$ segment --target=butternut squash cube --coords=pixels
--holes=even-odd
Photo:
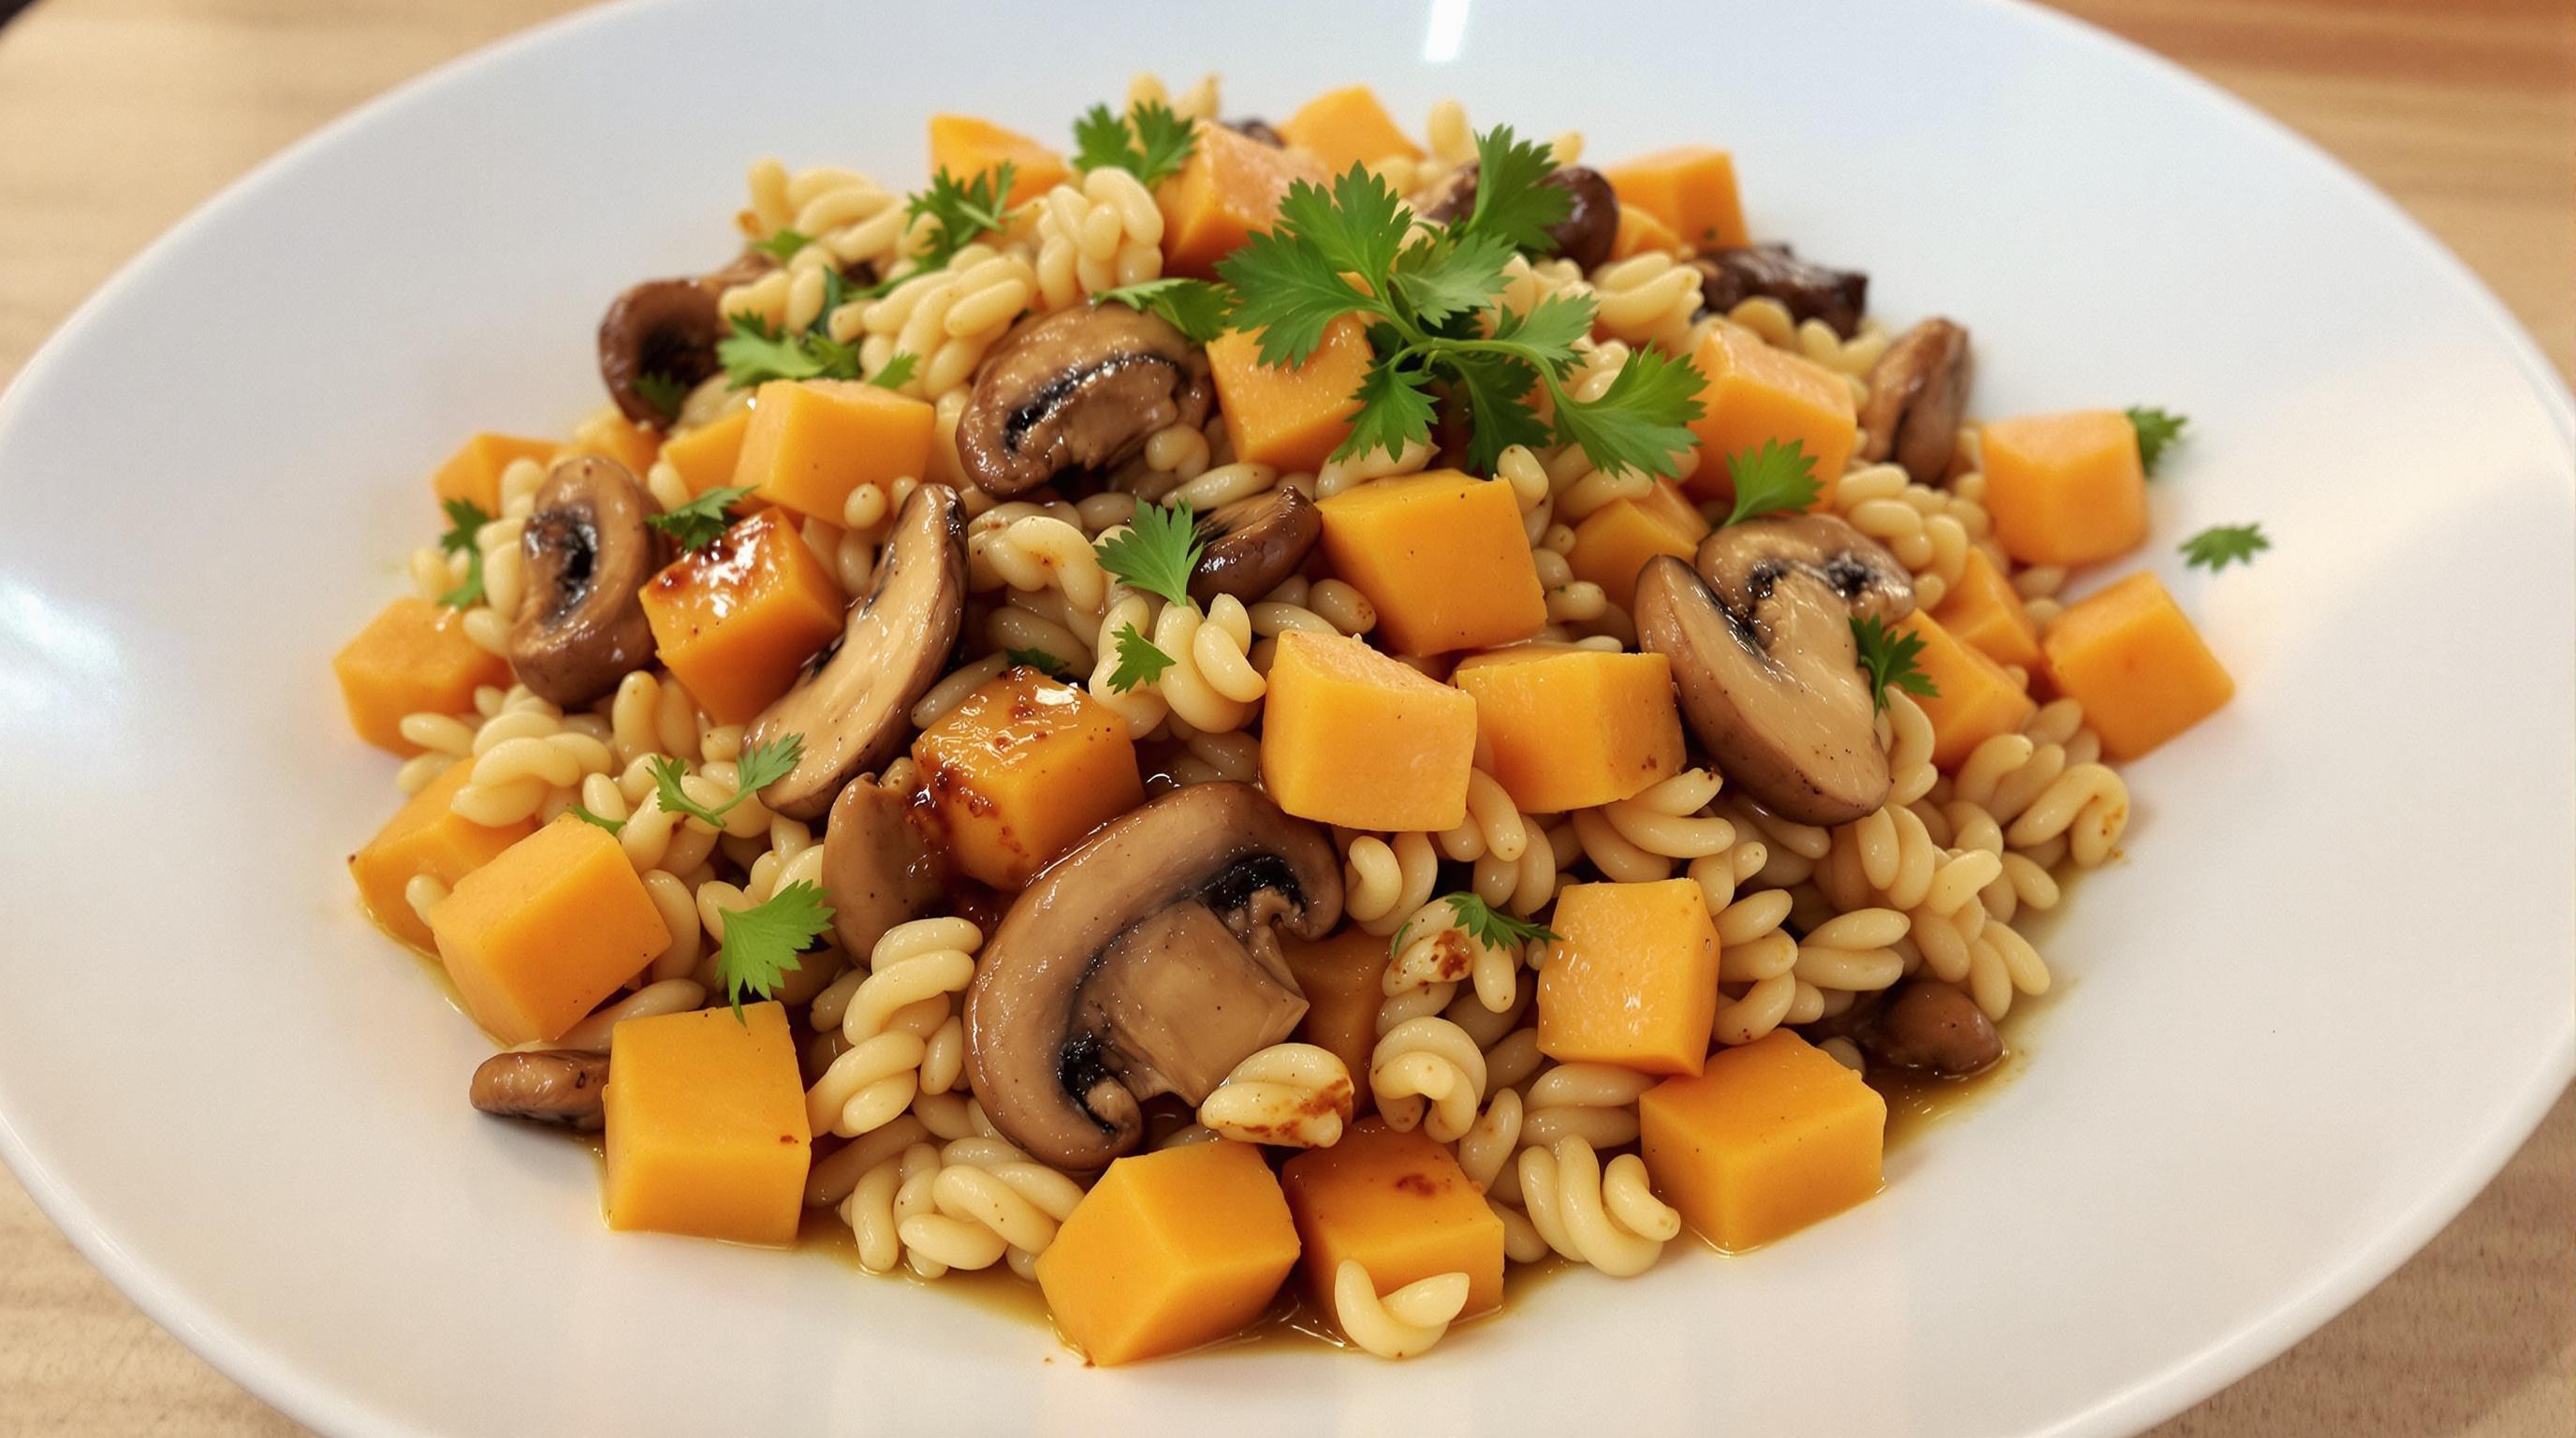
[[[554,441],[479,431],[433,474],[433,491],[438,500],[464,499],[473,503],[487,515],[499,515],[498,483],[501,473],[516,459],[527,458],[549,466],[562,447]]]
[[[1284,471],[1310,471],[1319,468],[1348,436],[1358,405],[1355,395],[1373,358],[1360,321],[1345,315],[1327,325],[1320,344],[1303,365],[1292,368],[1270,368],[1259,361],[1258,332],[1230,331],[1207,344],[1206,349],[1225,427],[1238,460],[1272,465]]]
[[[1611,251],[1612,260],[1627,259],[1646,252],[1676,253],[1682,248],[1679,234],[1665,221],[1644,209],[1623,204]]]
[[[2036,711],[2036,705],[2023,686],[1987,655],[1960,642],[1933,617],[1918,611],[1896,626],[1923,641],[1914,662],[1939,692],[1934,696],[1911,696],[1930,722],[1934,732],[1933,764],[1944,770],[1953,769],[1988,738],[2018,732]]]
[[[734,484],[745,437],[752,418],[752,410],[736,409],[702,426],[675,435],[663,443],[659,456],[677,472],[692,496]]]
[[[2153,573],[2142,570],[2068,607],[2052,622],[2043,641],[2049,675],[2059,692],[2080,701],[2108,756],[2123,761],[2145,755],[2229,703],[2235,691],[2232,679]]]
[[[1262,779],[1270,797],[1291,815],[1349,828],[1387,832],[1446,830],[1464,821],[1476,739],[1476,704],[1467,694],[1423,675],[1355,638],[1290,630],[1278,636],[1266,695],[1261,737]]]
[[[2003,665],[2019,666],[2026,671],[2036,670],[2042,658],[2037,628],[2017,591],[1984,550],[1970,548],[1959,578],[1932,613],[1952,635]]]
[[[841,631],[846,600],[837,579],[806,544],[785,511],[772,508],[737,522],[713,543],[682,556],[645,583],[640,599],[655,637],[659,659],[717,723],[746,723],[787,690],[808,658]]]
[[[977,117],[949,114],[933,115],[928,124],[928,146],[932,172],[945,171],[963,184],[1009,161],[1014,167],[1013,183],[1003,202],[1007,207],[1025,203],[1065,180],[1070,172],[1061,155],[1041,142]]]
[[[1633,208],[1655,217],[1693,248],[1738,247],[1751,243],[1743,216],[1730,152],[1694,145],[1666,149],[1606,168],[1603,172],[1618,197],[1623,213]]]
[[[1562,1062],[1603,1062],[1657,1074],[1699,1074],[1708,1056],[1717,1003],[1719,945],[1703,892],[1693,879],[1678,878],[1656,882],[1576,884],[1562,890],[1549,926],[1559,935],[1542,966],[1536,995],[1539,1050]]]
[[[640,480],[649,472],[660,451],[661,437],[660,432],[638,425],[613,409],[603,411],[582,423],[565,449],[566,454],[591,454],[611,459]]]
[[[1711,526],[1676,485],[1657,479],[1645,499],[1614,499],[1584,518],[1574,529],[1574,546],[1566,558],[1576,578],[1599,585],[1614,602],[1625,608],[1633,602],[1635,582],[1649,558],[1665,554],[1688,561]]]
[[[1277,127],[1287,142],[1314,155],[1337,175],[1355,164],[1371,165],[1395,155],[1417,161],[1424,153],[1404,133],[1367,85],[1351,85],[1317,96]]]
[[[1687,486],[1695,497],[1732,502],[1733,490],[1727,459],[1773,442],[1801,445],[1820,490],[1812,511],[1828,511],[1857,438],[1856,410],[1850,388],[1842,377],[1800,356],[1772,348],[1751,332],[1729,323],[1713,326],[1694,356],[1708,382],[1700,397],[1705,413],[1690,426],[1706,452]]]
[[[1110,1366],[1191,1349],[1228,1336],[1259,1318],[1298,1258],[1298,1237],[1278,1182],[1257,1147],[1220,1139],[1116,1159],[1079,1203],[1035,1263],[1036,1276],[1061,1335],[1096,1364]]]
[[[349,862],[365,910],[378,927],[413,947],[430,951],[436,944],[431,929],[406,900],[405,891],[412,878],[426,875],[448,888],[536,830],[532,819],[491,827],[471,823],[452,811],[453,796],[471,778],[471,761],[453,765],[413,796]]]
[[[1330,177],[1322,164],[1310,156],[1265,145],[1224,127],[1203,121],[1198,124],[1196,147],[1181,171],[1158,185],[1155,197],[1166,221],[1163,242],[1164,274],[1213,279],[1216,263],[1241,245],[1254,232],[1268,229],[1276,221],[1279,203],[1296,179],[1322,183]]]
[[[794,1242],[802,1214],[811,1140],[801,1079],[783,1004],[763,1001],[736,1013],[720,1008],[625,1020],[616,1029],[614,1067],[605,1098],[606,1204],[611,1229],[656,1231],[752,1244],[785,1245]]]
[[[1512,486],[1447,469],[1365,483],[1318,502],[1323,549],[1335,572],[1366,595],[1379,614],[1378,637],[1398,652],[1427,655],[1455,649],[1488,647],[1527,637],[1546,622],[1545,600]]]
[[[896,478],[925,476],[936,422],[932,405],[879,386],[856,381],[774,381],[759,386],[752,416],[743,437],[732,484],[753,488],[756,497],[837,526],[850,494],[862,485],[875,484],[889,493]]]
[[[1281,1176],[1303,1250],[1302,1271],[1321,1312],[1330,1313],[1334,1275],[1344,1259],[1361,1261],[1381,1292],[1446,1272],[1466,1272],[1470,1291],[1460,1317],[1476,1316],[1502,1306],[1504,1228],[1450,1151],[1419,1130],[1397,1133],[1373,1118],[1350,1129],[1336,1146],[1304,1152],[1286,1163]]]
[[[950,855],[963,872],[998,889],[1013,891],[1096,828],[1144,801],[1135,750],[1124,721],[1080,689],[1053,680],[1024,665],[987,682],[916,738],[912,750],[933,805],[945,825]]]
[[[1659,1192],[1706,1241],[1723,1250],[1738,1251],[1777,1239],[1871,1197],[1880,1186],[1886,1105],[1859,1075],[1789,1030],[1780,1029],[1751,1044],[1713,1054],[1700,1076],[1672,1078],[1643,1094],[1639,1108],[1643,1158]]]
[[[1283,956],[1309,1005],[1295,1032],[1298,1040],[1324,1048],[1341,1058],[1355,1080],[1357,1116],[1370,1112],[1374,1098],[1366,1079],[1377,1039],[1376,1019],[1384,1000],[1381,981],[1390,959],[1389,940],[1352,925],[1314,942],[1287,940],[1282,944]]]
[[[1611,653],[1565,645],[1533,643],[1466,658],[1453,670],[1452,683],[1475,699],[1480,743],[1490,757],[1489,770],[1524,812],[1552,814],[1623,800],[1680,771],[1685,744],[1668,662],[1662,654]]]
[[[2124,414],[2114,410],[2088,410],[1987,422],[1982,428],[1982,462],[1987,484],[1983,502],[1994,522],[1996,540],[2016,559],[2031,564],[2078,566],[2112,558],[2138,547],[2148,532],[2145,479],[2134,429]]]
[[[554,1039],[583,1018],[670,943],[670,936],[659,911],[614,835],[567,814],[517,842],[462,878],[428,915],[438,951],[471,1016],[504,1044]]]
[[[460,612],[409,595],[392,602],[334,657],[333,667],[353,729],[366,742],[405,757],[422,751],[399,733],[400,719],[415,712],[459,713],[472,708],[476,687],[510,683],[507,661],[479,647],[465,633]]]

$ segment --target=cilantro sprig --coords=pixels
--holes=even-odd
[[[1146,638],[1133,623],[1121,626],[1114,634],[1117,662],[1108,681],[1109,690],[1123,694],[1143,684],[1150,684],[1175,662],[1174,658]]]
[[[671,536],[686,551],[705,547],[721,535],[730,521],[730,508],[753,491],[751,486],[721,486],[707,491],[671,510],[648,517],[647,524]]]
[[[627,821],[623,819],[612,819],[596,813],[576,802],[567,811],[580,821],[597,827],[613,835],[620,834]]]
[[[2185,555],[2187,567],[2203,567],[2214,573],[2224,569],[2231,562],[2250,565],[2258,553],[2270,549],[2271,541],[2262,532],[2260,522],[2239,525],[2214,525],[2192,536],[2177,547]]]
[[[1501,950],[1534,941],[1556,942],[1562,937],[1542,924],[1497,910],[1473,892],[1459,891],[1442,896],[1451,908],[1456,926],[1463,930],[1484,949]],[[1411,926],[1409,922],[1395,933],[1390,944],[1390,956],[1401,954]]]
[[[830,927],[834,914],[820,887],[809,880],[784,885],[765,902],[723,915],[723,942],[716,958],[716,969],[738,1021],[748,1023],[742,1008],[745,992],[764,1000],[775,996],[788,973],[800,967],[804,950]]]
[[[759,316],[739,314],[732,318],[732,333],[718,341],[717,354],[733,389],[749,388],[771,380],[858,379],[862,368],[857,348],[812,330],[788,334]]]
[[[749,249],[768,255],[783,265],[799,251],[812,242],[812,237],[790,228],[781,228],[765,238],[750,242]]]
[[[463,582],[440,595],[438,603],[449,608],[463,610],[485,601],[485,590],[482,558],[476,534],[492,517],[469,499],[453,498],[442,501],[442,510],[449,522],[449,528],[440,536],[439,547],[445,555],[462,553],[468,556],[468,575]]]
[[[1092,297],[1094,305],[1115,302],[1161,317],[1183,333],[1192,343],[1205,344],[1224,332],[1230,299],[1221,287],[1202,280],[1168,277],[1099,292]]]
[[[1877,617],[1852,616],[1849,621],[1857,650],[1859,666],[1869,682],[1875,712],[1887,708],[1889,690],[1896,689],[1920,697],[1938,697],[1940,690],[1915,662],[1924,645],[1923,639],[1909,631],[1890,629]]]
[[[659,371],[645,371],[636,377],[633,388],[655,411],[665,424],[677,418],[691,388],[675,376]]]
[[[1793,440],[1784,446],[1775,439],[1768,439],[1757,449],[1749,448],[1726,457],[1735,500],[1724,525],[1732,525],[1767,514],[1806,511],[1821,494],[1821,484],[1815,477],[1813,459],[1805,453],[1802,440]]]
[[[2124,411],[2136,435],[2143,471],[2152,478],[2165,450],[2183,438],[2183,431],[2189,423],[2188,417],[2155,407],[2133,406]]]
[[[1016,165],[1006,161],[963,182],[943,168],[934,175],[929,188],[908,197],[906,211],[908,219],[930,218],[935,224],[925,247],[913,256],[916,263],[914,274],[945,268],[957,253],[986,233],[1005,228],[1005,202],[1015,181]]]
[[[1140,504],[1127,528],[1105,536],[1094,545],[1101,567],[1136,589],[1160,596],[1172,604],[1189,604],[1188,582],[1205,547],[1191,506],[1185,500],[1172,505]]]
[[[682,786],[688,772],[680,758],[659,754],[648,761],[661,810],[697,818],[712,827],[722,829],[726,816],[749,796],[793,770],[803,757],[803,739],[800,733],[790,733],[774,741],[745,747],[737,761],[736,793],[726,801],[711,808],[692,799]]]
[[[1074,122],[1075,166],[1080,169],[1118,168],[1128,170],[1149,187],[1181,170],[1195,149],[1197,141],[1195,122],[1181,117],[1161,101],[1144,100],[1123,117],[1106,104],[1095,104]]]

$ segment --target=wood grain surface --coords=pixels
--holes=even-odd
[[[439,62],[572,7],[564,0],[43,0],[0,32],[0,381],[7,379],[82,299],[148,241],[242,171],[356,103]],[[2576,377],[2576,5],[2567,0],[2074,0],[2063,7],[2184,63],[2305,133],[2389,192],[2466,259],[2533,331],[2561,373]],[[2259,1436],[2562,1438],[2576,1427],[2576,1099],[2564,1097],[2529,1144],[2481,1198],[2423,1252],[2334,1323],[2240,1383],[2154,1431],[2163,1438]],[[5,1174],[0,1174],[0,1435],[252,1435],[302,1431],[217,1374],[142,1316],[67,1245]]]

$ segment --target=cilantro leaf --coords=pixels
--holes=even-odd
[[[1567,292],[1548,295],[1526,313],[1499,308],[1491,338],[1498,342],[1510,342],[1534,351],[1562,357],[1552,368],[1552,373],[1561,379],[1577,362],[1574,345],[1589,334],[1597,306],[1591,297]]]
[[[1546,231],[1570,216],[1573,200],[1570,190],[1542,183],[1557,169],[1550,141],[1523,142],[1505,124],[1477,136],[1478,164],[1476,199],[1470,215],[1458,226],[1462,232],[1493,237],[1515,249],[1540,255],[1553,254],[1559,246]]]
[[[636,392],[649,403],[665,423],[677,418],[691,387],[673,376],[659,371],[645,371],[637,376],[634,385]]]
[[[908,220],[927,216],[938,226],[927,247],[915,257],[921,270],[943,269],[958,252],[984,234],[1005,227],[1004,202],[1014,183],[1017,166],[1006,160],[993,169],[976,174],[970,181],[961,182],[943,167],[934,176],[928,189],[908,197],[906,209]]]
[[[912,380],[918,369],[918,357],[908,352],[899,351],[891,355],[886,365],[875,375],[868,378],[867,383],[887,389],[898,389]]]
[[[438,603],[452,609],[463,610],[484,602],[485,594],[482,556],[477,539],[478,532],[492,518],[470,500],[458,498],[443,501],[441,507],[449,522],[449,528],[440,536],[439,547],[443,553],[468,555],[468,575],[464,581],[439,596]]]
[[[751,486],[725,486],[711,489],[668,511],[648,517],[647,524],[673,537],[683,550],[697,550],[713,542],[727,527],[730,507],[752,492]]]
[[[812,237],[790,228],[781,228],[765,238],[750,243],[747,248],[768,255],[783,264],[808,244],[812,243]]]
[[[732,333],[718,342],[716,351],[732,389],[747,388],[774,379],[802,380],[816,378],[854,380],[861,376],[857,348],[812,331],[787,335],[756,315],[735,315],[732,320]]]
[[[1892,687],[1920,697],[1938,697],[1940,691],[1916,664],[1916,657],[1923,648],[1923,641],[1911,632],[1888,629],[1879,618],[1852,616],[1849,621],[1856,646],[1858,662],[1870,685],[1875,710],[1885,710],[1888,692]]]
[[[1132,623],[1121,626],[1113,636],[1118,660],[1107,684],[1112,692],[1125,693],[1142,684],[1151,683],[1175,662],[1173,658],[1150,641]]]
[[[736,761],[737,782],[735,795],[713,809],[699,804],[682,787],[688,772],[682,760],[670,755],[657,755],[648,760],[648,768],[654,778],[659,805],[664,811],[692,816],[720,830],[727,815],[752,793],[790,772],[802,758],[803,735],[792,732],[775,741],[746,747]]]
[[[2257,554],[2270,548],[2272,543],[2261,531],[2260,522],[2239,525],[2216,525],[2191,536],[2178,548],[2186,557],[2187,567],[2204,567],[2214,573],[2224,569],[2231,562],[2251,564]]]
[[[1649,345],[1636,348],[1598,399],[1579,402],[1558,388],[1555,393],[1557,437],[1579,445],[1595,466],[1607,470],[1632,469],[1667,478],[1678,470],[1673,456],[1697,443],[1688,423],[1704,413],[1699,396],[1707,382],[1692,362]]]
[[[1334,180],[1330,190],[1307,181],[1293,182],[1280,204],[1278,229],[1310,245],[1336,274],[1353,273],[1374,289],[1391,270],[1412,225],[1412,211],[1385,181],[1357,162]]]
[[[1455,315],[1481,310],[1506,287],[1505,267],[1514,253],[1509,242],[1498,235],[1476,235],[1454,240],[1446,236],[1428,237],[1407,246],[1395,259],[1391,276],[1394,287],[1423,325],[1432,326]]]
[[[1783,447],[1777,440],[1767,440],[1757,449],[1748,449],[1726,456],[1734,497],[1733,507],[1721,527],[1768,514],[1802,512],[1812,505],[1821,494],[1821,484],[1813,475],[1813,460],[1805,453],[1802,440],[1793,440]]]
[[[1366,372],[1354,397],[1360,404],[1350,431],[1331,456],[1337,459],[1366,454],[1375,449],[1383,448],[1390,457],[1399,456],[1408,442],[1428,439],[1435,413],[1426,375],[1418,368],[1378,362]]]
[[[1026,666],[1035,668],[1049,677],[1060,681],[1069,679],[1074,672],[1072,666],[1052,652],[1043,649],[1011,647],[1004,650],[1006,662],[1013,666]]]
[[[1467,462],[1474,471],[1491,474],[1503,450],[1516,443],[1540,448],[1550,442],[1551,430],[1526,398],[1538,384],[1538,374],[1528,362],[1509,355],[1458,356],[1447,368],[1468,408],[1471,422]]]
[[[1075,121],[1076,152],[1073,163],[1080,170],[1115,168],[1128,170],[1149,187],[1179,172],[1195,149],[1198,137],[1195,122],[1181,117],[1162,101],[1148,100],[1138,103],[1124,119],[1105,104],[1095,104]]]
[[[1088,107],[1074,122],[1075,150],[1072,160],[1074,168],[1085,171],[1102,168],[1131,168],[1130,132],[1126,120],[1104,102]]]
[[[581,821],[602,829],[613,835],[619,834],[627,821],[620,819],[610,819],[593,812],[583,805],[575,803],[566,811]]]
[[[1539,922],[1518,917],[1496,909],[1473,892],[1459,891],[1443,896],[1453,912],[1455,926],[1465,931],[1480,947],[1491,950],[1502,950],[1537,940],[1557,943],[1562,937]],[[1401,954],[1410,926],[1409,922],[1397,931],[1390,945],[1390,955]]]
[[[823,899],[823,890],[810,880],[787,884],[763,903],[725,914],[723,922],[723,943],[716,957],[716,975],[723,984],[737,1019],[744,1021],[743,996],[746,991],[763,1000],[775,995],[787,973],[800,967],[803,951],[829,928],[835,911]]]
[[[803,756],[803,739],[801,734],[791,732],[773,741],[748,745],[737,757],[738,793],[732,803],[739,803],[741,798],[786,776],[800,763]]]
[[[2153,407],[2133,406],[2124,411],[2135,433],[2143,471],[2152,478],[2164,450],[2183,439],[2182,432],[2189,422],[2187,417]]]
[[[1140,505],[1127,528],[1106,535],[1094,544],[1102,568],[1139,590],[1155,594],[1174,604],[1189,604],[1187,585],[1205,545],[1198,535],[1196,518],[1186,501],[1168,507],[1154,504]]]
[[[1093,304],[1115,302],[1162,317],[1193,343],[1205,344],[1223,332],[1231,299],[1223,288],[1202,280],[1168,277],[1099,292],[1092,297]]]
[[[1343,279],[1342,269],[1319,248],[1283,228],[1257,233],[1216,265],[1220,278],[1234,288],[1237,297],[1231,319],[1236,328],[1259,331],[1259,360],[1266,367],[1302,365],[1320,344],[1326,325],[1345,313],[1382,311],[1378,302]],[[1320,194],[1301,180],[1296,185]]]

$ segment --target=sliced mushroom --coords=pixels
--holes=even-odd
[[[1198,530],[1205,547],[1189,581],[1189,595],[1204,605],[1224,593],[1249,603],[1266,594],[1294,574],[1321,535],[1321,519],[1315,501],[1298,489],[1280,488],[1221,505],[1199,521]]]
[[[1795,822],[1829,826],[1864,817],[1884,803],[1892,778],[1874,733],[1874,701],[1860,668],[1849,620],[1856,614],[1894,623],[1914,607],[1909,573],[1891,554],[1843,521],[1820,514],[1755,519],[1720,529],[1701,544],[1695,569],[1670,556],[1657,556],[1640,575],[1634,613],[1642,647],[1668,657],[1684,715],[1727,779],[1753,798]]]
[[[1616,193],[1603,175],[1587,166],[1565,166],[1549,174],[1541,183],[1568,191],[1572,206],[1564,219],[1546,229],[1558,256],[1572,260],[1587,272],[1608,260],[1619,228],[1620,208]],[[1451,172],[1412,201],[1423,219],[1445,223],[1470,214],[1475,206],[1479,167],[1474,161]]]
[[[991,495],[1010,496],[1038,487],[1066,471],[1101,471],[1140,449],[1148,437],[1164,427],[1204,423],[1214,391],[1204,353],[1168,322],[1123,305],[1079,305],[1022,323],[983,360],[955,436],[967,475]]]
[[[567,1050],[498,1053],[479,1065],[472,1076],[469,1095],[473,1107],[482,1112],[586,1131],[598,1131],[604,1127],[604,1096],[610,1062],[609,1055]]]
[[[539,696],[562,707],[585,705],[614,689],[623,676],[650,663],[656,648],[640,599],[640,588],[656,567],[658,552],[641,489],[622,465],[599,455],[579,455],[558,461],[534,496],[534,506],[521,536],[525,588],[518,617],[507,634],[508,657],[520,681]]]
[[[617,407],[632,422],[659,426],[672,417],[643,392],[642,381],[649,375],[686,389],[694,386],[719,368],[716,347],[726,330],[716,293],[696,279],[664,279],[643,282],[622,293],[609,307],[598,330],[598,354],[602,378]]]
[[[1017,899],[986,946],[966,1006],[968,1073],[977,1098],[1002,1134],[1043,1162],[1066,1169],[1094,1169],[1136,1146],[1142,1130],[1140,1103],[1166,1091],[1197,1104],[1247,1055],[1287,1036],[1308,1006],[1279,949],[1279,932],[1310,940],[1328,933],[1341,914],[1342,884],[1332,844],[1316,826],[1286,816],[1250,784],[1212,782],[1174,790],[1106,826],[1038,877]]]
[[[1918,324],[1890,345],[1868,374],[1868,398],[1861,411],[1861,458],[1874,462],[1894,459],[1917,484],[1939,485],[1950,463],[1973,372],[1967,330],[1950,320],[1935,317]]]
[[[821,885],[833,911],[833,927],[844,953],[866,956],[889,928],[931,911],[943,894],[948,876],[944,850],[934,840],[928,816],[913,794],[884,786],[872,775],[862,774],[844,787],[830,808],[821,861]]]
[[[1846,339],[1856,332],[1866,305],[1867,276],[1864,272],[1838,270],[1798,259],[1785,243],[1721,249],[1701,254],[1692,261],[1703,271],[1702,312],[1724,314],[1748,298],[1767,297],[1781,301],[1794,320],[1818,319]]]
[[[1920,977],[1901,983],[1857,1034],[1858,1041],[1874,1061],[1895,1067],[1921,1069],[1945,1076],[1967,1075],[1986,1068],[2002,1056],[2003,1044],[1991,1021],[1969,996],[1951,984]]]
[[[851,776],[881,767],[905,741],[909,709],[942,674],[963,625],[966,578],[963,509],[956,492],[943,484],[924,484],[915,490],[899,513],[871,592],[848,608],[842,635],[811,657],[797,681],[754,720],[745,737],[746,745],[782,742],[789,734],[801,735],[802,757],[793,769],[761,790],[762,803],[776,813],[803,820],[823,815]]]

